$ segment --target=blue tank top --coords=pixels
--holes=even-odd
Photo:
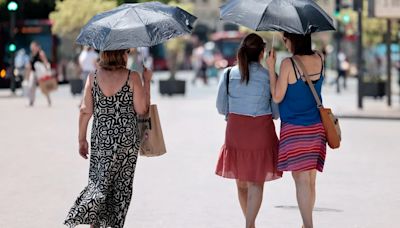
[[[306,126],[322,122],[321,121],[319,111],[317,107],[317,104],[314,98],[307,82],[302,80],[298,75],[300,75],[300,71],[292,59],[290,59],[292,63],[297,80],[295,84],[289,84],[284,98],[280,104],[279,103],[280,117],[282,122],[298,125]],[[323,79],[323,63],[322,68],[320,74],[320,79],[313,81],[314,86],[322,103],[321,91]]]

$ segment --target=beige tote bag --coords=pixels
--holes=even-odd
[[[150,105],[148,114],[139,118],[139,130],[141,139],[140,152],[139,150],[140,155],[150,157],[158,156],[162,155],[166,153],[166,149],[164,140],[160,121],[158,113],[157,105],[153,104]]]

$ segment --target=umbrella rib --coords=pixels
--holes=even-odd
[[[254,30],[259,31],[257,30],[262,22],[262,19],[264,15],[268,9],[272,2],[273,1],[271,1],[264,10],[263,13],[263,14],[257,25]]]
[[[127,10],[126,11],[122,16],[118,18],[112,27],[113,27],[117,24],[118,24],[119,21],[129,13],[129,9]],[[106,35],[109,36],[110,36],[112,28],[111,30],[110,28],[110,32]]]
[[[139,15],[135,8],[133,8],[134,11],[138,17],[140,21],[141,21],[145,28],[147,36],[150,38],[150,35],[147,30],[146,25],[142,19]]]
[[[305,32],[304,27],[302,21],[300,17],[300,13],[297,8],[293,6],[294,9],[296,10],[297,14],[296,14],[301,25],[303,30],[302,34],[305,35]]]

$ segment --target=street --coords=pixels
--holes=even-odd
[[[234,181],[216,176],[214,171],[220,148],[224,139],[225,122],[223,116],[218,115],[215,106],[217,80],[211,79],[209,85],[205,86],[198,80],[195,86],[190,83],[193,72],[179,72],[178,77],[187,79],[187,92],[185,96],[163,97],[158,94],[157,80],[166,76],[164,72],[154,74],[155,82],[152,86],[152,100],[158,107],[168,154],[155,158],[140,157],[136,168],[133,197],[127,217],[125,228],[223,228],[244,227],[244,219],[240,209]],[[0,90],[0,108],[1,112],[0,129],[0,228],[50,228],[64,227],[62,223],[74,201],[87,182],[89,161],[81,158],[78,153],[78,117],[80,97],[71,97],[69,85],[62,85],[53,95],[53,107],[48,108],[43,95],[38,92],[35,108],[27,107],[27,99],[19,96],[10,98],[8,90]],[[400,177],[400,150],[398,144],[400,121],[392,120],[346,119],[341,120],[343,141],[340,150],[328,150],[324,172],[317,177],[317,200],[314,216],[316,228],[400,228]],[[257,227],[286,228],[301,228],[301,218],[297,207],[294,184],[290,173],[285,173],[282,179],[265,184],[264,199],[257,221]],[[343,114],[358,112],[356,108],[355,91],[356,85],[355,80],[349,82],[349,90],[337,95],[333,87],[326,88],[324,95],[326,105]],[[365,100],[366,111],[400,117],[399,99],[397,94],[393,99],[394,107],[386,108],[384,101]],[[275,125],[279,132],[279,120]]]

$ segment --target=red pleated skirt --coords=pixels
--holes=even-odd
[[[226,131],[225,142],[221,149],[216,169],[216,174],[222,177],[257,183],[274,180],[282,177],[282,172],[277,170],[278,154],[278,148],[279,144],[275,129],[274,123],[271,115],[267,115],[255,117],[235,114],[229,114]]]

